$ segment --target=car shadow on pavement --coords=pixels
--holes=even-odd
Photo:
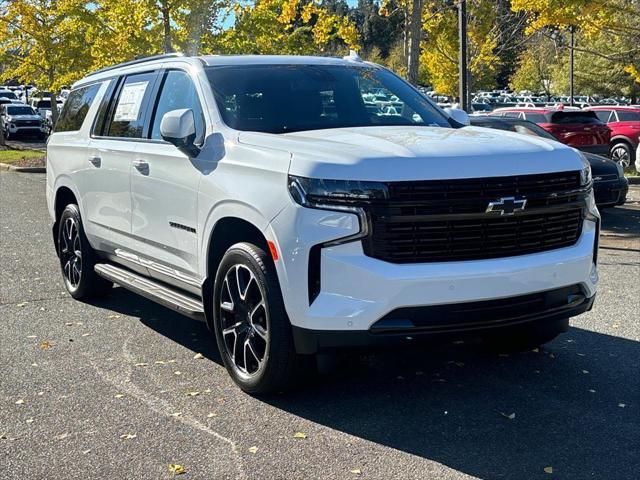
[[[534,478],[587,478],[636,479],[640,469],[640,373],[640,343],[576,328],[571,330],[540,350],[504,356],[457,344],[432,352],[392,352],[366,357],[322,382],[301,391],[266,400],[272,405],[319,424],[382,445],[434,461],[479,478],[529,479]],[[553,469],[553,477],[543,470],[548,467]]]
[[[627,205],[619,206],[618,207],[601,210],[602,226],[603,231],[609,233],[628,235],[640,237],[640,209],[631,207]]]
[[[290,414],[356,437],[449,466],[454,469],[479,478],[527,479],[534,478],[584,478],[635,479],[640,468],[640,342],[571,327],[568,332],[536,351],[514,354],[491,353],[477,345],[458,343],[432,349],[379,352],[366,355],[353,355],[331,375],[311,379],[305,387],[296,391],[259,399]],[[146,326],[221,365],[216,345],[205,324],[182,316],[119,287],[110,296],[100,302],[101,307],[139,318]],[[549,467],[553,468],[553,476],[544,471]]]

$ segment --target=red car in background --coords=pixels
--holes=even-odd
[[[604,155],[609,155],[609,144],[611,136],[611,129],[599,119],[595,112],[561,107],[511,107],[495,109],[490,115],[505,117],[524,119],[535,123],[553,135],[561,142],[573,147],[587,152]]]
[[[590,107],[584,109],[595,112],[599,119],[605,123],[612,131],[610,143],[610,158],[620,164],[626,169],[632,165],[634,157],[634,153],[638,147],[640,134],[640,108],[631,106],[618,106],[605,105]]]

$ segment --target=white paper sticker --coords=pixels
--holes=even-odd
[[[142,81],[124,85],[118,103],[114,116],[114,121],[116,122],[137,121],[142,101],[149,81]]]

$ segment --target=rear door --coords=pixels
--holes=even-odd
[[[113,82],[110,98],[105,98],[94,127],[94,132],[88,149],[87,160],[94,174],[88,176],[85,209],[91,232],[99,243],[93,247],[112,253],[119,248],[128,249],[132,248],[130,172],[131,166],[144,133],[144,127],[148,122],[148,104],[153,95],[156,81],[158,76],[157,72],[152,71],[124,76]]]
[[[565,143],[575,148],[601,146],[608,145],[610,137],[610,129],[602,122],[598,118],[594,111],[560,111],[552,114],[551,119],[553,126],[552,133],[562,140]]]
[[[151,276],[199,293],[197,246],[197,192],[202,173],[195,162],[171,144],[162,140],[160,133],[160,124],[164,114],[175,109],[192,109],[196,122],[196,144],[202,144],[205,136],[205,126],[201,86],[186,70],[170,69],[162,73],[159,82],[158,95],[151,110],[151,118],[147,141],[137,150],[131,169],[132,228],[135,244],[134,250],[139,253]]]

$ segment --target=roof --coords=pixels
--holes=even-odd
[[[355,65],[371,66],[372,64],[360,61],[334,57],[305,56],[283,55],[211,55],[199,57],[207,66],[236,65],[339,65]]]
[[[341,58],[333,57],[303,56],[273,55],[222,55],[188,56],[177,53],[172,53],[141,58],[104,68],[89,74],[74,84],[71,88],[76,88],[82,85],[112,77],[118,74],[138,71],[151,66],[159,66],[166,63],[177,62],[203,65],[208,66],[244,65],[290,65],[294,64],[307,65],[350,65],[375,66],[375,64],[361,61],[358,56]]]
[[[637,111],[639,107],[640,106],[628,105],[597,105],[595,106],[585,107],[584,111],[585,110],[622,110]]]

